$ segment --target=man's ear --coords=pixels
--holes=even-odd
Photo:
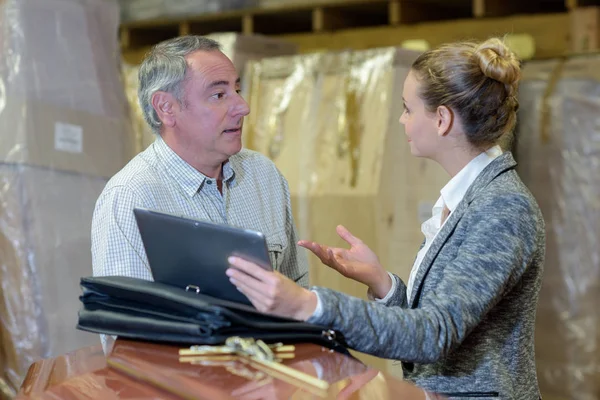
[[[438,136],[446,136],[450,131],[453,125],[454,121],[454,114],[451,109],[445,106],[439,106],[436,111],[437,124]]]
[[[166,92],[158,91],[153,94],[151,103],[158,116],[158,117],[164,126],[173,127],[175,124],[175,118],[174,107],[176,107],[177,102],[173,95]]]

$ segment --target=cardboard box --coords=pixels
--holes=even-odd
[[[4,64],[0,72],[5,102],[0,105],[0,161],[30,164],[107,177],[112,175],[125,165],[132,153],[132,144],[126,109],[126,102],[118,70],[118,50],[115,32],[118,26],[118,7],[115,1],[93,2],[76,2],[68,0],[19,1],[5,0],[0,2],[0,25],[4,38],[0,51]]]
[[[0,113],[0,161],[7,163],[15,163],[32,165],[66,171],[71,171],[99,177],[110,177],[125,165],[131,156],[131,146],[126,139],[129,135],[129,127],[126,120],[97,115],[74,109],[58,107],[51,104],[38,101],[19,102],[14,98],[7,101],[6,106]]]
[[[2,285],[0,300],[0,329],[4,354],[0,366],[9,378],[10,383],[17,386],[32,362],[39,359],[57,355],[99,342],[99,335],[89,334],[75,329],[81,291],[79,285],[80,277],[92,275],[90,244],[91,219],[96,200],[106,183],[105,179],[35,167],[2,164],[0,168],[0,274]]]
[[[538,378],[543,395],[570,398],[593,398],[598,392],[600,357],[600,313],[597,308],[600,303],[600,269],[597,239],[600,235],[597,207],[597,189],[600,185],[597,168],[599,162],[595,139],[599,133],[597,116],[600,112],[600,102],[596,94],[600,91],[600,56],[581,56],[563,61],[559,60],[532,62],[525,65],[519,96],[520,106],[518,137],[518,172],[539,203],[546,223],[546,251],[543,282],[536,317],[536,340],[535,344]]]
[[[569,11],[570,23],[570,52],[577,53],[596,51],[600,49],[600,7],[578,7]]]
[[[94,205],[108,178],[124,166],[131,156],[133,143],[127,118],[125,96],[118,71],[119,51],[116,34],[119,22],[119,10],[116,1],[30,0],[0,0],[0,138],[0,318],[0,378],[16,390],[31,362],[98,342],[98,336],[76,331],[80,277],[92,275],[90,228]]]

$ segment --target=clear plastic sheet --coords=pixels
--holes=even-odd
[[[600,398],[600,139],[600,56],[591,56],[560,60],[526,63],[520,91],[520,120],[517,135],[517,153],[519,173],[538,201],[545,217],[547,234],[547,246],[544,277],[536,323],[536,353],[539,383],[544,399],[569,399],[596,400]]]
[[[90,228],[94,204],[107,180],[125,164],[132,153],[129,123],[126,118],[126,101],[118,71],[119,51],[116,34],[119,21],[119,8],[115,0],[5,0],[0,3],[0,281],[0,389],[5,397],[13,396],[30,364],[39,359],[58,355],[99,341],[97,336],[76,330],[80,276],[91,275]]]
[[[127,99],[132,131],[134,136],[134,150],[136,154],[144,150],[154,141],[156,137],[149,125],[145,120],[142,109],[139,103],[138,94],[138,82],[139,66],[126,63],[122,64],[122,72],[124,87]]]
[[[248,97],[252,111],[245,123],[244,134],[245,145],[270,157],[288,180],[292,197],[294,217],[301,238],[337,246],[346,246],[335,231],[336,225],[343,224],[375,250],[387,269],[407,279],[416,253],[423,238],[420,229],[421,222],[431,216],[431,209],[441,189],[450,177],[433,162],[413,157],[399,121],[402,110],[402,90],[405,78],[417,53],[395,48],[362,50],[275,58],[249,63],[246,80],[249,84]],[[315,257],[309,256],[311,284],[325,286],[365,299],[365,286],[346,279],[320,264]],[[361,355],[362,359],[374,366],[400,374],[399,366]]]

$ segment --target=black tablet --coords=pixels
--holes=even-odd
[[[229,268],[228,256],[235,255],[253,262],[268,270],[272,270],[265,236],[261,232],[205,221],[197,220],[148,209],[135,208],[134,213],[153,277],[155,281],[226,300],[247,304],[251,304],[247,297],[237,290],[224,272]]]

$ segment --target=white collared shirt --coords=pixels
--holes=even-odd
[[[424,222],[421,226],[421,230],[425,237],[426,243],[418,253],[412,268],[407,286],[407,300],[410,301],[414,281],[421,264],[426,254],[438,233],[443,226],[441,221],[444,204],[447,206],[451,213],[455,210],[464,197],[467,191],[471,185],[485,168],[496,158],[502,154],[501,147],[497,145],[480,154],[472,160],[440,190],[441,195],[433,206],[431,218]],[[398,281],[388,272],[392,280],[392,287],[385,297],[381,299],[368,297],[377,302],[387,302],[397,289]],[[323,310],[320,298],[317,293],[317,306],[313,316],[317,317],[321,315]]]
[[[483,152],[472,160],[440,190],[441,195],[433,206],[431,218],[424,222],[421,226],[421,230],[425,238],[425,245],[418,253],[412,268],[407,286],[407,300],[410,301],[412,290],[417,273],[424,258],[438,233],[443,226],[442,221],[442,211],[445,204],[451,214],[457,207],[464,197],[468,189],[484,169],[496,158],[502,154],[501,147],[497,145],[484,152]],[[376,301],[386,302],[396,289],[397,281],[392,278],[393,284],[391,289],[383,299]]]

